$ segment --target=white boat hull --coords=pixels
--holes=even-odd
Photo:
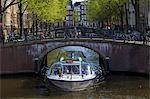
[[[50,79],[51,82],[56,86],[60,88],[65,91],[76,91],[85,90],[90,84],[91,86],[93,82],[92,78],[91,80],[81,81],[68,81],[56,80]]]
[[[56,63],[52,65],[50,69],[47,70],[46,75],[46,76],[51,83],[65,91],[78,91],[86,89],[88,86],[92,85],[93,81],[93,79],[97,78],[96,77],[96,75],[90,68],[90,64],[88,64],[84,62],[82,62],[82,59],[78,59],[81,61],[76,61],[70,60],[66,61],[62,61],[62,58],[61,61]]]

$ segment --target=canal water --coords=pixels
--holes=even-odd
[[[106,77],[105,80],[97,84],[92,87],[90,87],[86,90],[77,92],[66,92],[62,91],[58,88],[52,85],[47,86],[39,76],[27,75],[29,76],[19,75],[11,75],[13,76],[9,76],[1,77],[0,82],[1,83],[0,90],[1,90],[0,93],[1,99],[12,99],[10,98],[17,99],[62,99],[150,99],[149,94],[150,96],[150,87],[149,83],[150,79],[148,77],[120,75],[111,75]]]

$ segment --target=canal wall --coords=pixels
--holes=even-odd
[[[1,46],[0,53],[1,53],[0,62],[1,67],[0,65],[1,71],[0,69],[0,74],[11,74],[18,73],[35,72],[36,69],[35,68],[39,65],[35,65],[35,60],[40,60],[50,51],[57,48],[65,46],[76,45],[86,47],[91,49],[95,51],[101,55],[105,58],[108,58],[109,56],[109,70],[114,71],[125,71],[132,72],[149,74],[150,70],[150,47],[148,46],[134,44],[120,43],[116,42],[112,42],[96,40],[85,40],[75,39],[73,40],[52,40],[40,41],[24,43],[10,44],[8,44]]]

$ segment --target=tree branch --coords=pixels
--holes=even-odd
[[[136,1],[132,0],[131,1],[132,4],[135,10],[136,7]]]
[[[116,6],[121,13],[122,9],[123,4],[121,5],[120,5],[116,2],[115,1]]]
[[[8,0],[5,0],[3,7],[4,8],[5,7]]]
[[[27,1],[23,1],[25,2],[18,2],[23,4],[26,3],[27,3]],[[20,8],[20,5],[18,5],[18,8]]]
[[[23,12],[22,13],[23,15],[26,10],[28,6],[27,4]]]
[[[3,8],[2,12],[5,12],[7,9],[8,8],[13,5],[18,4],[20,2],[16,2],[14,3],[15,0],[12,1],[12,2],[5,7]]]

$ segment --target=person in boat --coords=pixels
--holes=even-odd
[[[90,66],[82,66],[82,70],[81,68],[82,74],[89,75],[90,73]]]
[[[75,74],[79,74],[79,66],[73,66],[72,69],[73,73]]]
[[[89,75],[90,73],[90,66],[88,64],[86,71],[86,75]]]
[[[54,75],[57,75],[58,73],[58,69],[56,67],[54,70]]]
[[[64,67],[64,74],[69,74],[69,71],[67,67]]]
[[[60,67],[58,69],[58,76],[61,77],[62,77],[62,71]]]

